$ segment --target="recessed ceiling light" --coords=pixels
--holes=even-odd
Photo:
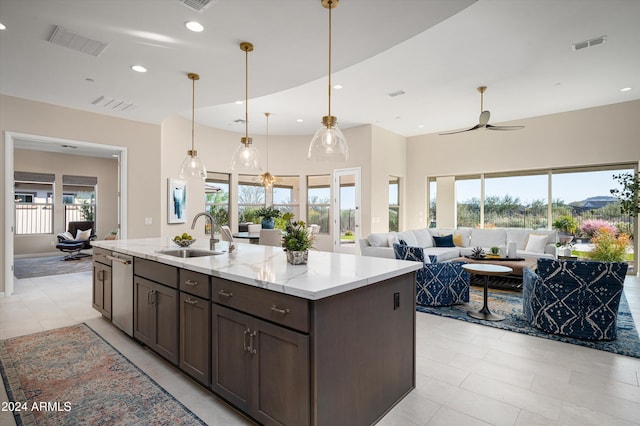
[[[119,158],[119,155],[117,154],[112,154],[112,157],[117,158]]]
[[[147,69],[144,67],[140,65],[132,65],[131,68],[133,70],[140,73],[144,73],[147,72]]]
[[[6,26],[4,24],[0,23],[0,30],[5,30],[6,28]]]
[[[185,23],[185,27],[190,30],[194,32],[201,32],[204,30],[204,26],[198,22],[194,21],[190,21]]]
[[[234,102],[236,103],[235,104],[241,105],[242,103],[243,105],[243,101],[239,100]]]
[[[416,126],[419,128],[424,128],[424,125],[421,124],[421,125]]]
[[[303,119],[297,119],[296,121],[299,123],[303,122]]]
[[[339,84],[337,84],[333,86],[334,89],[338,89],[338,90],[343,88],[343,86]]]
[[[625,88],[621,88],[620,91],[621,92],[625,92],[630,91],[633,89],[630,87],[623,87]]]

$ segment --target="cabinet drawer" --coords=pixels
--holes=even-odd
[[[293,296],[213,277],[211,281],[212,291],[212,301],[242,311],[254,316],[304,332],[309,332],[309,305],[307,300]]]
[[[97,247],[93,247],[93,256],[94,262],[98,262],[107,265],[111,265],[113,262],[106,257],[110,255],[113,253],[109,250]]]
[[[178,288],[178,268],[168,265],[136,257],[134,260],[134,274],[173,288]]]
[[[205,299],[210,300],[211,296],[209,281],[209,276],[204,274],[184,269],[179,269],[179,288],[180,290]]]

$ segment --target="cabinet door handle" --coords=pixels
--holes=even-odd
[[[186,285],[193,286],[197,286],[198,284],[198,282],[196,281],[192,281],[188,279],[183,283]]]
[[[251,334],[250,333],[250,329],[246,329],[243,333],[243,347],[244,351],[250,352],[250,348],[247,344],[247,335]]]
[[[287,308],[283,309],[277,307],[277,305],[273,304],[270,309],[275,312],[285,315],[289,313],[291,309]]]
[[[157,292],[154,290],[153,289],[150,293],[151,297],[151,304],[153,305],[157,305]]]
[[[257,351],[254,346],[254,337],[257,336],[257,332],[255,331],[254,331],[249,334],[249,350],[250,354],[254,355],[258,352]]]
[[[98,273],[97,279],[100,281],[104,281],[104,270],[99,270]]]
[[[190,304],[195,305],[198,303],[198,300],[192,300],[191,298],[187,298],[185,301],[185,302]]]
[[[218,293],[221,296],[227,297],[229,298],[233,296],[233,293],[231,292],[227,292],[223,290],[219,290]]]
[[[153,291],[149,291],[148,294],[148,304],[152,304],[153,303],[151,299],[151,298]]]

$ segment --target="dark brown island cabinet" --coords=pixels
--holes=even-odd
[[[112,272],[111,261],[107,256],[111,254],[111,251],[95,247],[93,251],[93,279],[92,302],[92,306],[102,314],[106,318],[111,320],[112,308]]]
[[[415,387],[415,279],[413,271],[315,300],[304,298],[230,280],[207,274],[134,256],[133,298],[134,337],[245,414],[263,425],[284,425],[353,426],[374,424]],[[106,288],[102,274],[94,273],[94,289]],[[97,257],[94,263],[96,270],[103,270]]]

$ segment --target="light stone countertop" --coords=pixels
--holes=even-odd
[[[178,248],[169,237],[99,241],[92,241],[93,246],[158,262],[242,283],[312,300],[317,300],[418,270],[421,266],[418,262],[310,250],[307,265],[292,265],[287,262],[285,253],[281,247],[264,246],[253,244],[235,243],[236,248],[232,253],[228,253],[228,242],[218,242],[215,249],[222,254],[204,257],[182,258],[161,253],[158,251]],[[209,239],[199,239],[189,248],[209,251]]]

